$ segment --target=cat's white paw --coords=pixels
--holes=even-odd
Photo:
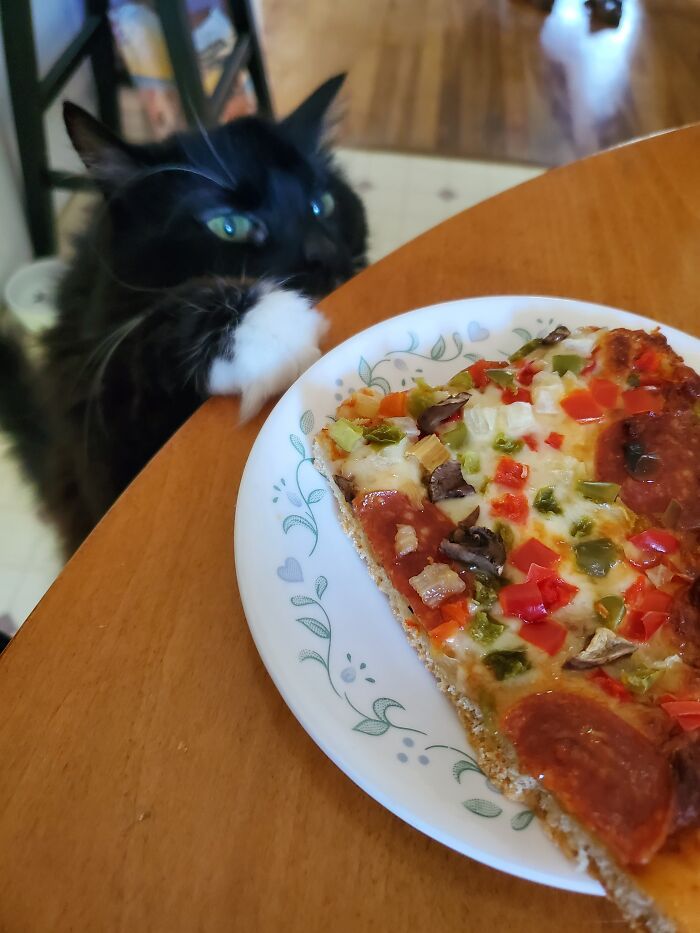
[[[232,337],[232,343],[228,352],[214,360],[209,375],[209,392],[215,395],[241,394],[241,416],[244,421],[253,416],[268,398],[284,390],[321,355],[318,345],[327,327],[327,322],[309,300],[295,291],[273,288],[262,295],[258,302],[247,311]]]

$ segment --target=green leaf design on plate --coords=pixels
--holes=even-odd
[[[370,366],[364,357],[361,356],[358,367],[358,374],[360,378],[365,384],[369,386],[371,382],[372,374]]]
[[[282,526],[284,533],[288,533],[291,528],[297,525],[301,525],[311,532],[316,536],[316,530],[308,519],[303,516],[295,515],[288,515],[283,521]]]
[[[327,639],[330,638],[330,630],[324,623],[316,619],[307,617],[296,618],[296,621],[302,624],[314,634],[321,638]]]
[[[302,649],[299,654],[299,661],[302,662],[306,660],[313,660],[318,662],[324,667],[326,667],[326,663],[324,659],[318,652],[308,649]]]
[[[389,394],[391,391],[391,387],[388,381],[383,377],[374,377],[371,384],[372,386],[380,388],[385,394]]]
[[[405,352],[409,352],[413,351],[417,348],[419,341],[418,337],[414,332],[409,332],[410,342],[409,346]]]
[[[300,418],[300,429],[305,436],[311,433],[314,427],[314,416],[312,410],[306,410]]]
[[[298,607],[306,605],[315,604],[315,601],[311,598],[306,596],[300,595],[295,596],[291,597],[290,601],[293,605]]]
[[[513,816],[510,821],[511,828],[515,831],[521,831],[527,828],[533,820],[535,813],[531,810],[523,810]]]
[[[321,599],[328,585],[327,577],[320,575],[315,582],[315,589],[318,599]]]
[[[528,342],[533,338],[531,332],[524,328],[514,328],[513,333],[520,337],[524,343]]]
[[[323,497],[325,493],[325,489],[317,488],[312,490],[309,494],[306,501],[310,504],[314,504],[320,501]]]
[[[289,438],[291,443],[300,455],[304,457],[306,456],[306,452],[303,443],[299,437],[295,434],[290,434]]]
[[[454,332],[452,336],[454,342],[457,349],[457,355],[461,354],[463,347],[463,342],[458,332]]]
[[[389,721],[386,715],[386,711],[392,707],[404,710],[405,708],[402,704],[395,700],[388,698],[379,698],[373,702],[373,711],[378,719],[388,723]]]
[[[471,812],[482,817],[493,818],[500,816],[502,812],[502,808],[490,801],[479,798],[472,798],[463,802],[463,806]]]
[[[474,772],[480,774],[484,774],[475,761],[461,759],[455,763],[452,769],[453,776],[458,783],[460,783],[461,775],[465,772]]]
[[[387,732],[390,726],[387,722],[381,720],[363,719],[353,727],[353,731],[357,731],[368,735],[379,736]]]
[[[440,336],[435,343],[431,349],[430,355],[433,360],[437,360],[441,359],[445,352],[446,347],[444,338]]]

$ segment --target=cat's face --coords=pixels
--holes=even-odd
[[[277,124],[254,117],[242,118],[215,129],[176,135],[161,143],[145,146],[130,146],[109,136],[102,127],[77,108],[66,109],[67,125],[77,148],[102,185],[112,223],[110,254],[119,278],[137,286],[166,287],[208,274],[257,279],[269,276],[316,297],[326,294],[365,264],[366,226],[363,206],[320,144],[323,117],[341,82],[332,78],[285,120]]]

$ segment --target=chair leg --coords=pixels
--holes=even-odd
[[[191,127],[199,121],[209,123],[209,114],[191,31],[185,0],[155,0],[155,5],[161,24],[183,108],[188,123]]]
[[[274,117],[273,108],[260,41],[257,31],[255,19],[251,7],[250,0],[227,0],[230,18],[238,35],[246,33],[250,36],[250,56],[248,64],[248,68],[256,95],[259,113],[264,116]]]
[[[50,255],[55,250],[55,238],[53,208],[48,179],[48,158],[39,88],[39,73],[35,50],[31,8],[30,4],[13,0],[1,0],[2,29],[9,87],[24,185],[24,197],[29,231],[36,256]]]
[[[113,40],[108,15],[108,0],[87,0],[86,13],[98,14],[103,20],[94,37],[92,50],[90,56],[96,89],[98,113],[102,121],[115,132],[119,132],[121,123],[118,94],[116,59]]]

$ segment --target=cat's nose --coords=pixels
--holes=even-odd
[[[306,261],[312,263],[325,264],[331,262],[336,256],[337,251],[334,241],[322,230],[316,226],[316,227],[306,232],[303,242],[303,253]]]

